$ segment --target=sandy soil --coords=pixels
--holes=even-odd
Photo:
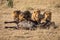
[[[60,7],[57,6],[60,6],[59,3],[60,5],[60,0],[14,0],[14,7],[13,8],[9,8],[7,5],[7,4],[6,0],[5,0],[2,5],[0,3],[0,40],[60,40],[60,17],[59,19],[60,15]],[[7,29],[3,28],[7,25],[3,23],[6,21],[10,21],[13,20],[12,15],[12,13],[13,11],[19,9],[17,10],[22,10],[22,11],[27,9],[30,8],[30,7],[35,9],[36,8],[41,9],[50,10],[52,13],[52,22],[53,20],[56,24],[58,28],[54,29],[53,28],[47,29],[39,29],[39,28],[35,30],[30,31],[32,30],[26,30],[18,29],[20,30],[14,29]],[[14,26],[17,24],[6,24],[9,26]],[[0,1],[1,3],[1,0]]]

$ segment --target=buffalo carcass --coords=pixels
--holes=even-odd
[[[30,21],[23,21],[19,23],[19,27],[23,29],[28,29],[32,30],[36,29],[36,25],[32,22]]]

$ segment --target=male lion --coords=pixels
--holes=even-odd
[[[39,23],[40,19],[39,20],[40,16],[39,18],[40,14],[40,10],[39,9],[35,9],[37,10],[34,10],[31,16],[31,20],[35,22],[37,25]]]

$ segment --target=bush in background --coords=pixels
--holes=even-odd
[[[13,7],[13,0],[7,0],[8,2],[8,7],[14,8]]]

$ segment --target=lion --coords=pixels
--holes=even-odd
[[[38,22],[39,20],[40,10],[38,9],[36,10],[34,10],[31,16],[31,20],[36,21]]]
[[[44,17],[41,21],[41,23],[47,21],[49,21],[50,23],[51,19],[51,12],[50,11],[46,11],[46,13],[45,11],[43,15]]]
[[[19,16],[21,13],[21,11],[20,10],[16,10],[14,11],[13,12],[13,17],[14,21],[19,21]]]
[[[49,26],[51,22],[51,17],[52,13],[49,11],[45,11],[43,15],[45,17],[41,19],[41,24],[42,22],[43,26],[47,26],[45,25]]]
[[[24,17],[26,16],[22,13],[19,15],[19,22],[26,20],[25,19]]]
[[[13,17],[14,21],[19,21],[20,22],[26,19],[23,17],[26,15],[22,14],[24,13],[19,10],[17,10],[13,12]]]

